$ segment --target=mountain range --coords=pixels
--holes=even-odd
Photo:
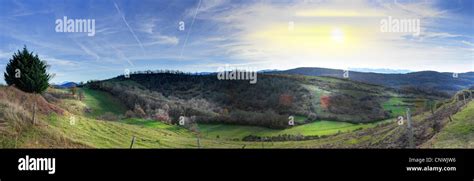
[[[395,88],[414,87],[422,89],[428,89],[434,91],[446,92],[451,94],[462,89],[468,88],[474,85],[474,72],[461,73],[457,74],[445,72],[427,71],[394,74],[376,73],[352,71],[349,71],[347,79],[360,82],[390,87]],[[338,69],[319,68],[311,67],[301,67],[303,68],[298,68],[280,71],[266,72],[272,74],[289,74],[294,75],[317,76],[323,76],[340,78],[344,78],[344,70]]]

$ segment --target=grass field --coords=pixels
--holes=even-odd
[[[318,121],[311,123],[283,130],[279,130],[255,126],[232,125],[220,124],[199,124],[199,130],[202,136],[210,139],[214,139],[218,138],[221,139],[236,140],[234,139],[240,140],[246,136],[250,135],[261,136],[276,136],[285,134],[290,135],[318,136],[335,134],[338,133],[348,132],[359,129],[372,127],[379,123],[359,124],[331,121]],[[177,126],[165,124],[157,121],[132,118],[119,121],[122,123],[130,124],[148,128],[164,129],[166,130],[183,132],[187,130]]]
[[[405,115],[406,113],[406,108],[410,107],[403,101],[403,98],[397,97],[391,97],[388,101],[384,102],[382,106],[383,106],[384,110],[391,111],[390,117],[396,117]]]
[[[211,138],[237,139],[241,139],[246,136],[250,135],[271,137],[272,136],[285,135],[283,134],[291,135],[318,136],[329,135],[353,131],[359,129],[368,128],[376,126],[376,125],[390,120],[383,121],[375,123],[359,124],[355,124],[343,122],[331,121],[326,121],[318,121],[311,123],[297,126],[283,130],[279,130],[260,127],[254,126],[230,125],[216,124],[200,124],[199,128],[202,135]]]
[[[80,116],[75,116],[75,121],[72,125],[68,116],[59,116],[53,115],[48,118],[50,126],[49,131],[66,139],[72,140],[74,143],[96,148],[129,148],[132,138],[135,137],[135,141],[134,148],[198,148],[197,139],[196,134],[180,127],[175,125],[168,125],[158,122],[149,120],[133,119],[124,120],[117,122],[95,120],[91,118]],[[233,140],[225,139],[225,135],[231,137],[232,134],[241,135],[238,131],[245,132],[253,129],[243,128],[236,130],[228,125],[219,125],[229,129],[219,130],[225,133],[219,138],[208,136],[202,134],[199,140],[199,148],[295,148],[304,148],[319,147],[322,145],[346,142],[353,143],[355,139],[351,140],[342,140],[346,137],[338,137],[314,140],[302,141],[270,142],[246,142],[238,140]],[[367,136],[362,139],[370,139]],[[238,132],[232,132],[233,129]],[[252,130],[259,129],[257,127]],[[267,128],[259,128],[265,130]],[[270,131],[266,133],[272,134]]]
[[[70,139],[91,147],[110,148],[125,148],[130,147],[131,140],[134,136],[136,137],[135,148],[146,148],[181,147],[197,147],[193,144],[195,139],[191,133],[185,130],[179,132],[179,127],[175,130],[156,128],[149,128],[137,125],[128,124],[119,122],[103,121],[92,119],[87,117],[70,115],[72,116],[67,117],[52,115],[47,118],[50,122],[53,129]],[[74,122],[70,121],[74,118]]]
[[[107,112],[113,113],[118,115],[122,114],[127,110],[125,106],[117,99],[108,93],[102,91],[94,90],[86,88],[83,88],[82,91],[84,91],[85,99],[83,102],[87,105],[88,108],[92,109],[92,112],[87,114],[88,116],[92,116],[94,117],[99,116]]]
[[[141,124],[136,122],[144,120],[131,120],[127,123],[119,122],[102,121],[80,116],[75,118],[75,123],[71,124],[70,120],[66,117],[53,115],[47,118],[50,121],[48,131],[53,135],[70,140],[78,145],[85,145],[86,147],[101,148],[129,148],[133,137],[135,137],[135,143],[133,148],[301,148],[317,147],[322,144],[334,141],[326,139],[321,142],[319,140],[299,141],[275,142],[246,142],[235,140],[231,140],[201,137],[199,140],[199,147],[198,146],[197,136],[193,133],[174,125],[161,125],[161,123],[149,122]],[[36,145],[36,147],[41,147],[41,145]]]

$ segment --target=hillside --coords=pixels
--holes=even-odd
[[[258,74],[258,84],[250,84],[246,81],[220,81],[213,75],[173,74],[169,73],[142,74],[132,74],[129,79],[121,76],[109,80],[87,83],[87,87],[108,92],[122,101],[131,112],[136,109],[143,110],[141,117],[163,121],[169,123],[177,123],[180,116],[189,117],[191,122],[206,123],[219,123],[260,126],[271,128],[289,128],[288,122],[289,116],[298,117],[304,117],[304,119],[295,123],[298,125],[320,120],[326,120],[356,123],[369,123],[399,116],[407,106],[420,112],[425,110],[427,101],[436,101],[442,99],[441,97],[414,93],[402,93],[395,89],[352,81],[344,79],[325,77],[275,75]]]
[[[13,87],[0,87],[0,148],[39,148],[56,147],[87,147],[83,144],[79,143],[67,138],[65,135],[59,134],[52,129],[48,124],[44,122],[45,118],[44,115],[51,114],[55,114],[65,116],[67,113],[59,107],[48,102],[42,96],[35,97],[31,94],[25,93]],[[32,108],[32,104],[30,104],[36,100],[38,105],[38,110],[41,115],[39,116],[37,125],[33,126],[31,113]]]
[[[424,144],[425,147],[442,148],[474,148],[474,102],[471,101],[466,107],[466,108],[454,115],[452,118],[453,121],[448,123],[440,132],[440,133],[433,137],[431,140]]]
[[[120,110],[120,106],[116,99],[104,92],[86,90],[86,100],[82,101],[68,97],[55,99],[49,98],[49,102],[42,98],[38,98],[40,113],[37,125],[31,125],[31,107],[27,107],[27,102],[20,102],[26,98],[33,98],[32,94],[25,93],[12,87],[0,87],[1,108],[0,141],[0,147],[5,148],[87,148],[128,148],[134,136],[136,139],[133,148],[195,148],[199,147],[210,148],[246,148],[279,147],[279,144],[270,144],[254,142],[244,142],[240,140],[234,140],[204,136],[197,141],[198,134],[176,125],[170,125],[156,121],[136,118],[128,119],[124,118],[114,121],[108,121],[93,118],[97,114],[103,114],[109,111],[98,107],[92,108],[95,114],[90,114],[87,110],[95,105],[113,102],[118,104],[109,105],[111,110]],[[52,95],[60,98],[59,94],[69,94],[61,90],[51,89],[43,96]]]
[[[414,146],[421,148],[442,147],[444,138],[446,142],[455,141],[459,144],[450,145],[444,143],[444,147],[458,148],[461,147],[472,148],[469,138],[470,134],[470,128],[473,121],[469,119],[474,115],[472,111],[472,89],[470,93],[464,92],[467,99],[465,103],[462,99],[453,98],[445,101],[433,113],[429,112],[425,112],[412,117],[413,123],[413,138]],[[409,148],[409,144],[408,129],[406,124],[400,125],[394,120],[393,121],[380,124],[375,127],[332,136],[326,139],[321,139],[320,142],[307,142],[300,144],[313,147],[336,148]],[[463,129],[463,132],[457,132],[457,129]],[[460,128],[461,124],[464,127]],[[458,96],[463,94],[456,94]]]
[[[407,146],[404,127],[399,125],[392,119],[372,124],[357,124],[322,121],[296,126],[288,129],[276,130],[261,127],[199,124],[199,131],[192,131],[178,125],[168,124],[159,121],[137,118],[126,118],[122,116],[124,110],[116,98],[105,92],[84,89],[86,99],[82,100],[65,95],[70,94],[63,90],[51,89],[43,96],[49,99],[38,97],[39,121],[37,125],[31,125],[31,107],[27,107],[32,98],[31,94],[24,93],[12,87],[0,87],[1,110],[0,114],[0,148],[45,148],[49,147],[60,148],[129,148],[133,137],[136,137],[133,148],[280,148],[372,148],[376,147],[385,148],[402,148]],[[429,140],[435,140],[433,147],[441,147],[453,141],[459,142],[452,147],[471,147],[470,130],[462,132],[456,131],[470,128],[465,125],[471,125],[473,102],[469,102],[467,107],[462,101],[452,99],[442,103],[432,116],[430,112],[421,113],[413,117],[414,121],[416,144],[420,147],[425,147]],[[111,111],[117,116],[115,121],[108,121],[96,116],[105,114]],[[433,131],[432,118],[440,118],[439,131]],[[447,115],[453,115],[453,122],[448,121]],[[107,110],[94,105],[108,105]],[[303,117],[296,117],[297,121],[302,121]]]
[[[94,115],[88,115],[84,108],[91,106],[90,102],[100,102],[99,104],[111,102],[111,97],[102,97],[98,99],[97,93],[92,91],[85,95],[91,99],[85,103],[76,99],[66,98],[52,99],[48,102],[40,96],[37,98],[39,114],[37,125],[32,125],[30,113],[32,109],[28,103],[33,101],[33,95],[21,91],[12,87],[0,87],[0,148],[129,148],[132,138],[136,136],[136,142],[133,148],[195,148],[197,147],[195,134],[183,128],[154,121],[150,122],[145,120],[135,119],[114,122],[91,118]],[[200,144],[210,147],[225,147],[230,148],[243,146],[239,143],[228,143],[215,140],[202,139]],[[59,97],[59,93],[67,94],[60,90],[50,90],[45,94],[52,94]],[[146,127],[137,123],[146,122],[151,127]],[[108,93],[100,92],[99,94],[105,95]]]
[[[453,78],[453,73],[443,73],[432,71],[425,71],[402,74],[391,74],[369,73],[364,72],[350,71],[349,74],[350,79],[356,81],[372,84],[381,85],[394,88],[413,87],[419,88],[430,93],[434,93],[434,90],[452,94],[462,89],[468,88],[474,84],[474,72],[463,73],[459,73],[457,78]],[[319,76],[325,76],[343,78],[343,70],[322,68],[313,68],[307,67],[305,68],[299,68],[281,71],[268,72],[274,74],[291,74],[296,75]]]

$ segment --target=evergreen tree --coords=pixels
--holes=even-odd
[[[29,52],[25,46],[22,51],[18,50],[9,61],[6,67],[6,71],[4,75],[5,80],[8,85],[13,85],[19,89],[26,92],[31,93],[37,94],[41,94],[48,88],[51,75],[47,73],[48,66],[45,61],[40,60],[37,54],[33,56],[33,52]],[[33,123],[35,123],[36,103],[36,99],[35,99],[33,111]]]

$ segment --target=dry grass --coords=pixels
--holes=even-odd
[[[20,137],[24,131],[31,127],[31,116],[29,112],[28,112],[22,107],[16,104],[12,103],[8,101],[2,101],[0,104],[0,133],[1,137],[0,140],[0,144],[3,147],[16,147],[17,143],[18,137]]]
[[[61,135],[53,132],[48,128],[49,126],[42,121],[43,115],[56,114],[61,115],[65,113],[65,111],[52,104],[48,103],[42,96],[25,93],[11,86],[9,87],[0,87],[0,148],[29,148],[66,147],[85,147],[81,144],[75,143]],[[33,126],[32,121],[32,113],[33,103],[36,99],[37,103],[37,108],[38,112],[37,117],[37,124]]]
[[[63,115],[64,111],[64,110],[48,102],[41,96],[28,93],[26,93],[12,86],[7,86],[9,87],[0,87],[0,100],[4,101],[8,101],[14,104],[20,105],[26,109],[31,110],[33,109],[34,102],[36,101],[37,105],[37,111],[43,114],[49,114],[54,113]]]

